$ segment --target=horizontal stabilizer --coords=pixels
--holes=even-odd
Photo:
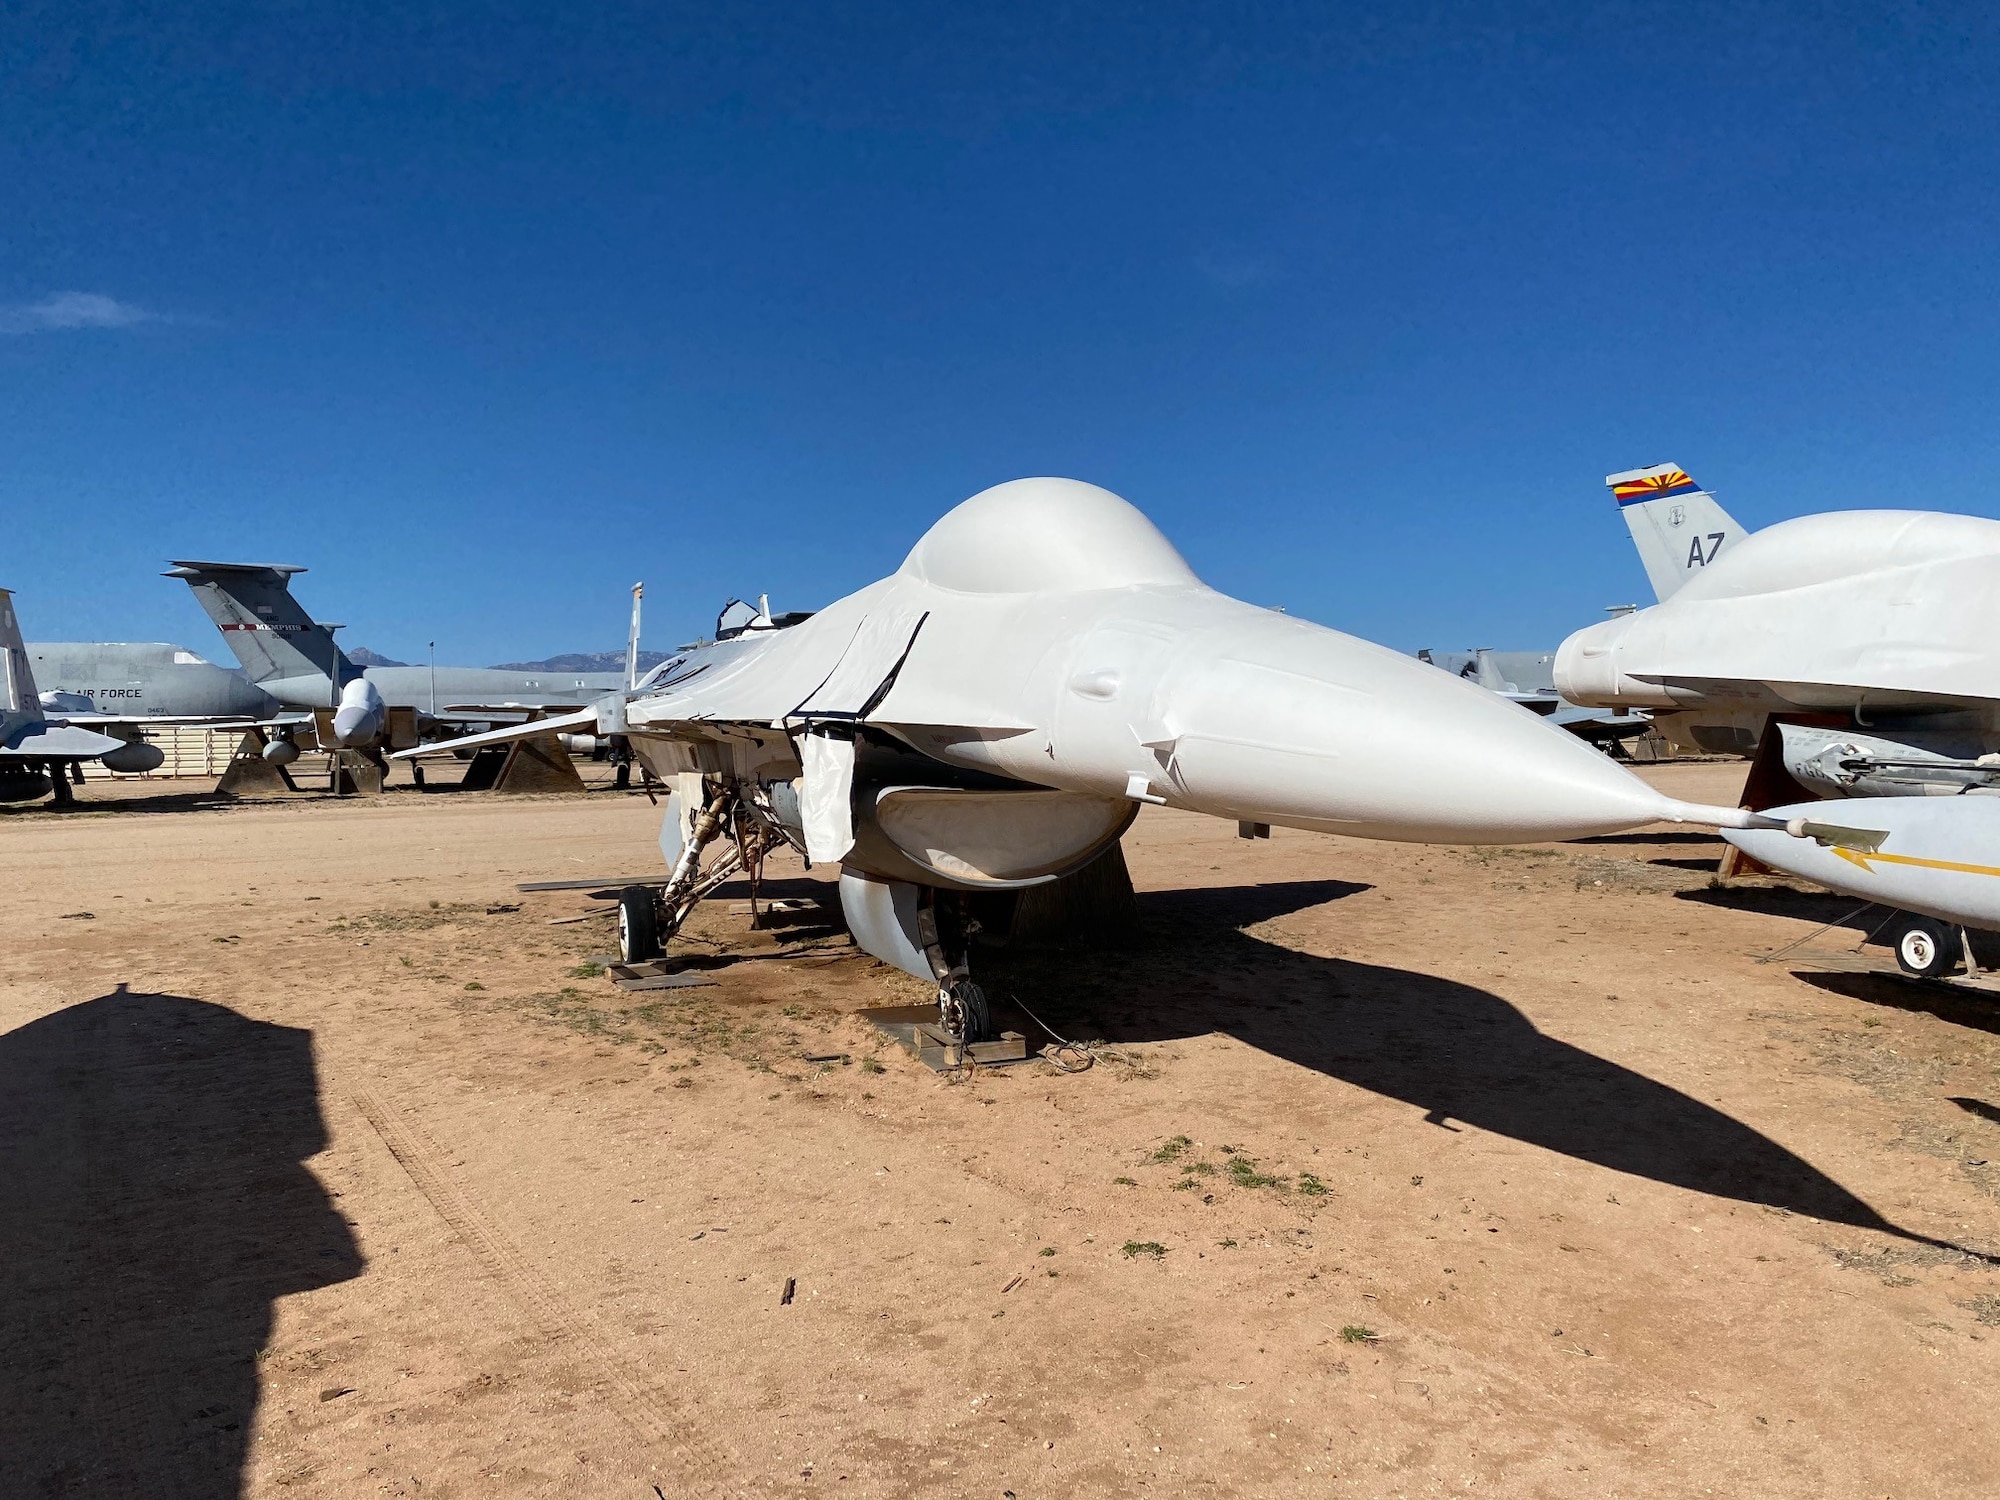
[[[20,758],[91,759],[123,748],[127,742],[89,730],[61,725],[29,726],[28,731],[12,738],[0,751],[0,756]]]
[[[261,563],[255,564],[184,560],[176,560],[171,563],[172,571],[162,576],[186,578],[194,574],[209,573],[265,574],[270,573],[291,576],[308,570],[302,565]]]

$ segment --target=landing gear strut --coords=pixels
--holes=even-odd
[[[699,903],[736,874],[749,872],[754,903],[763,857],[783,837],[731,786],[718,787],[696,819],[664,888],[633,886],[620,890],[619,939],[621,961],[630,964],[657,959]],[[729,845],[705,871],[700,864],[705,849],[724,834],[732,836]]]
[[[960,932],[953,946],[958,955],[956,961],[948,954],[939,919],[939,892],[927,889],[917,914],[917,935],[938,985],[939,1026],[954,1042],[969,1043],[987,1039],[991,1031],[990,1007],[983,988],[969,977],[969,939],[976,927],[962,912],[958,913]]]

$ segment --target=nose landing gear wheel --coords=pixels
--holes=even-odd
[[[1911,917],[1898,935],[1895,944],[1897,962],[1904,972],[1914,977],[1931,978],[1942,977],[1956,967],[1957,933],[1947,924],[1928,917]]]
[[[940,991],[939,999],[941,1028],[949,1035],[967,1043],[985,1040],[990,1036],[991,1027],[990,1008],[982,987],[969,980],[960,980]]]
[[[654,892],[649,887],[629,886],[619,891],[618,939],[621,960],[628,965],[659,958],[661,951],[658,935],[658,917]]]

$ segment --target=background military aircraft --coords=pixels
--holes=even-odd
[[[0,588],[0,802],[30,801],[53,792],[59,804],[70,801],[69,778],[78,762],[98,759],[118,770],[145,771],[157,766],[163,757],[157,747],[127,741],[66,720],[44,709],[15,612],[10,592]]]
[[[518,710],[531,707],[578,706],[599,695],[629,686],[623,672],[557,672],[440,666],[363,666],[352,661],[334,640],[333,628],[315,621],[291,594],[290,579],[307,569],[293,565],[175,561],[166,576],[185,580],[239,662],[247,681],[282,704],[309,709],[328,707],[337,699],[337,686],[366,679],[387,705],[413,707],[440,719],[478,717],[485,709]]]
[[[68,643],[28,643],[26,647],[46,708],[69,714],[102,716],[107,722],[129,723],[169,719],[273,719],[285,710],[277,699],[251,684],[239,670],[218,666],[182,646],[168,643]]]
[[[1822,796],[1918,795],[2000,784],[2000,522],[1949,513],[1881,510],[1835,512],[1801,517],[1749,534],[1676,465],[1660,465],[1608,477],[1660,602],[1573,633],[1558,651],[1553,681],[1565,697],[1590,706],[1649,711],[1670,739],[1705,749],[1758,755],[1797,784],[1794,789]]]
[[[427,666],[364,666],[353,661],[334,641],[334,627],[314,621],[291,593],[289,580],[305,568],[286,564],[242,564],[188,560],[174,562],[166,576],[183,579],[223,636],[252,685],[286,707],[303,710],[332,709],[331,737],[339,747],[377,752],[387,741],[392,707],[416,710],[419,737],[433,737],[442,726],[466,726],[526,718],[532,709],[573,709],[601,695],[631,686],[626,674]]]
[[[1505,697],[1575,735],[1617,754],[1623,742],[1640,736],[1652,727],[1650,718],[1643,713],[1608,710],[1573,703],[1561,696],[1553,683],[1554,652],[1503,652],[1483,648],[1462,652],[1427,649],[1417,651],[1417,657]]]

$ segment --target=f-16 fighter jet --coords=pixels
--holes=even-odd
[[[921,538],[895,573],[806,618],[748,611],[714,643],[687,650],[584,712],[450,742],[417,755],[572,728],[627,736],[644,765],[677,788],[662,841],[672,869],[663,891],[634,887],[622,893],[621,946],[628,960],[652,956],[704,894],[781,842],[841,868],[841,900],[856,942],[876,957],[937,984],[943,1029],[976,1038],[988,1024],[985,998],[968,973],[968,941],[982,903],[1076,873],[1110,850],[1144,804],[1165,805],[1238,821],[1395,840],[1493,844],[1571,838],[1663,820],[1742,824],[1749,814],[1676,802],[1524,708],[1408,656],[1212,591],[1141,512],[1109,491],[1072,480],[1039,477],[998,485],[956,506]]]

